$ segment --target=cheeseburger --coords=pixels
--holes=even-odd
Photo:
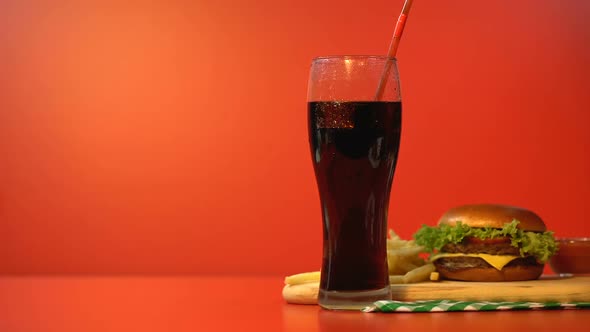
[[[431,260],[442,277],[446,279],[466,281],[512,281],[537,279],[543,272],[544,265],[558,249],[552,232],[548,232],[542,219],[532,211],[516,207],[490,204],[458,206],[449,210],[440,218],[437,227],[423,226],[414,236],[416,243],[425,247],[426,251],[431,252]]]

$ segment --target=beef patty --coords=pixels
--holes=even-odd
[[[520,255],[520,249],[511,245],[510,243],[485,244],[481,243],[460,243],[458,244],[447,244],[441,248],[441,252],[452,253],[482,253],[494,255],[513,255],[517,256]]]
[[[446,257],[438,259],[434,262],[435,265],[443,267],[447,270],[454,271],[471,268],[494,268],[484,260],[480,258],[476,257]],[[533,256],[527,256],[525,257],[520,257],[513,260],[506,265],[507,267],[514,266],[536,266],[540,265]]]

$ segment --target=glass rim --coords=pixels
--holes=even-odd
[[[565,236],[567,237],[555,237],[555,240],[559,242],[590,242],[590,237],[569,237]]]
[[[341,59],[372,59],[387,60],[395,62],[397,62],[397,58],[396,57],[392,57],[385,55],[329,55],[327,56],[321,56],[315,57],[311,60],[314,61],[322,60]]]

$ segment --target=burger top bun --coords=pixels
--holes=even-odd
[[[448,225],[453,226],[459,221],[469,226],[478,228],[483,227],[502,228],[504,224],[512,222],[515,219],[520,222],[517,228],[527,231],[538,232],[542,232],[546,231],[546,227],[543,221],[538,215],[531,211],[526,209],[512,206],[495,204],[472,204],[470,205],[465,205],[452,208],[442,215],[438,223],[440,225]]]

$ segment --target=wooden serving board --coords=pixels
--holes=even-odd
[[[563,302],[590,302],[590,276],[565,277],[551,276],[543,276],[539,280],[508,282],[463,282],[455,281],[425,282],[413,284],[391,284],[392,294],[392,299],[402,301],[433,300],[443,299],[456,300],[517,301],[546,302],[550,301]]]

